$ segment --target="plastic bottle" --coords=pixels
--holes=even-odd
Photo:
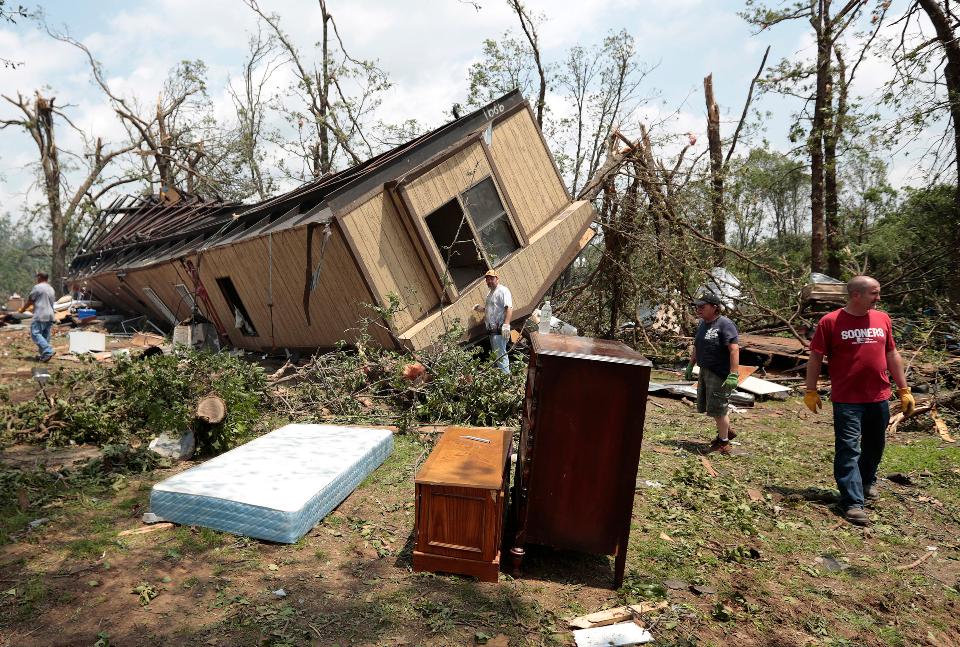
[[[541,334],[549,334],[551,330],[552,310],[549,300],[545,300],[544,306],[540,309],[540,319],[538,327],[538,332]]]

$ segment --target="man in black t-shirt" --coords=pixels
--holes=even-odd
[[[729,398],[738,382],[739,357],[738,330],[730,319],[720,314],[721,302],[715,294],[707,292],[694,301],[700,321],[695,338],[692,355],[685,372],[686,379],[692,380],[694,364],[700,364],[697,394],[697,410],[715,419],[718,434],[710,446],[710,451],[718,451],[723,454],[730,454],[730,440],[736,436],[730,429],[728,410]]]

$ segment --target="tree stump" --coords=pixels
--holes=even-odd
[[[223,421],[227,412],[227,406],[225,401],[218,395],[211,394],[201,399],[196,408],[195,417],[200,420],[215,425]]]

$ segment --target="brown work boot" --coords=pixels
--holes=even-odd
[[[872,502],[880,499],[879,491],[876,482],[868,487],[865,493],[865,499]]]
[[[716,436],[709,446],[708,453],[717,452],[723,455],[730,455],[732,450],[731,444],[729,440],[722,440]]]
[[[865,510],[860,507],[850,507],[845,511],[844,518],[855,525],[864,526],[870,525],[870,520]]]

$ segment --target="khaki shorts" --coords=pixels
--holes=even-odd
[[[712,417],[721,417],[727,414],[728,410],[730,393],[723,385],[726,376],[721,377],[709,370],[701,367],[697,387],[697,411]]]

